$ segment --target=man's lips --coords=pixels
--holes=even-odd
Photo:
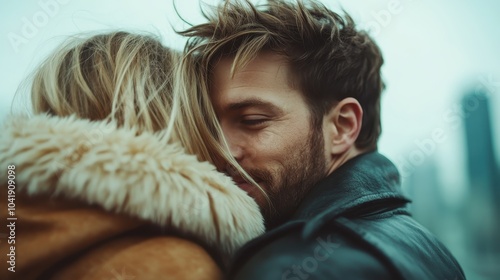
[[[254,185],[251,184],[247,182],[243,182],[245,183],[241,183],[237,184],[239,188],[248,193],[249,193],[255,188]]]
[[[243,177],[239,176],[231,176],[232,180],[233,178],[234,183],[239,184],[245,183],[247,182]]]
[[[226,174],[231,177],[235,184],[241,189],[247,192],[248,193],[254,189],[255,189],[255,185],[252,184],[247,181],[238,173],[237,173],[236,169],[230,166],[229,165],[226,169]],[[256,183],[260,185],[260,181],[256,181]]]
[[[247,192],[248,193],[253,189],[256,187],[252,184],[248,182],[241,177],[233,177],[233,180],[238,187],[243,190]]]

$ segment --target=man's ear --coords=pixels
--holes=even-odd
[[[324,118],[323,128],[324,126],[325,139],[330,143],[325,143],[328,150],[331,155],[339,155],[344,153],[354,146],[361,129],[363,112],[362,107],[356,99],[350,97],[342,100],[332,107],[328,113]]]

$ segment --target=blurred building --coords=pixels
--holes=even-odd
[[[469,198],[464,206],[464,211],[469,253],[468,257],[471,264],[478,273],[488,279],[500,276],[500,240],[498,234],[500,234],[500,223],[498,219],[500,212],[500,192],[499,171],[495,156],[488,98],[487,92],[472,92],[464,97],[462,101],[463,119],[465,131],[467,163],[469,182]]]
[[[462,102],[467,147],[468,171],[470,185],[474,193],[484,196],[487,201],[493,205],[497,205],[500,198],[500,189],[498,183],[498,169],[495,157],[489,107],[488,98],[485,92],[475,92],[465,96]]]

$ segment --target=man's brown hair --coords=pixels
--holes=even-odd
[[[356,146],[361,149],[376,149],[379,136],[381,132],[380,115],[380,96],[384,87],[380,71],[383,59],[379,48],[365,32],[356,30],[354,22],[349,15],[340,16],[314,0],[291,3],[286,1],[268,1],[266,5],[256,6],[247,0],[237,1],[228,0],[219,5],[211,14],[203,13],[209,22],[192,27],[180,33],[190,38],[186,47],[188,54],[198,54],[202,56],[201,71],[205,71],[206,79],[209,80],[212,67],[221,57],[235,57],[232,73],[245,65],[261,51],[270,51],[283,55],[289,64],[293,75],[290,80],[291,85],[301,89],[312,113],[313,126],[320,129],[323,116],[339,101],[350,96],[357,99],[363,110],[362,128],[356,142]]]

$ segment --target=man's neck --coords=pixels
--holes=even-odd
[[[346,162],[355,157],[366,152],[368,152],[367,151],[359,149],[354,146],[350,148],[350,149],[343,153],[338,155],[334,156],[330,165],[327,170],[326,175],[325,177],[331,174]]]

